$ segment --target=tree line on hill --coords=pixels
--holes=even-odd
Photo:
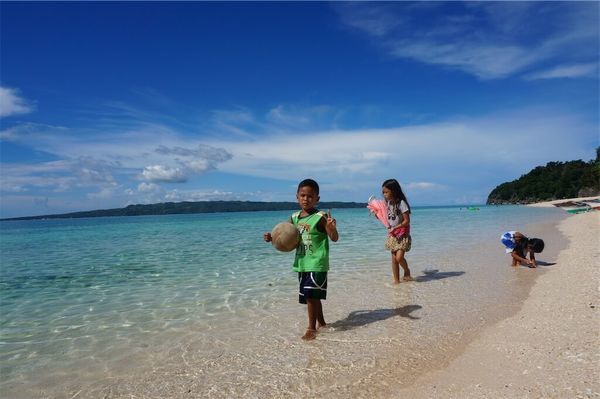
[[[229,212],[262,211],[297,210],[299,205],[295,202],[262,202],[240,201],[198,201],[196,202],[180,202],[176,203],[172,202],[151,204],[143,204],[131,205],[121,208],[87,211],[48,215],[32,216],[0,219],[3,220],[24,220],[97,217],[116,216],[166,215],[173,214],[185,214],[206,213]],[[324,209],[357,208],[366,207],[366,203],[346,202],[319,202],[319,208]]]
[[[596,150],[596,159],[588,162],[577,160],[565,162],[549,162],[544,166],[539,166],[514,181],[502,183],[491,191],[487,200],[487,204],[523,204],[569,198],[586,197],[600,195],[600,146]]]

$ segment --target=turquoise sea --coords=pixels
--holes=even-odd
[[[0,357],[0,394],[3,398],[166,397],[301,397],[307,393],[343,397],[358,388],[377,397],[392,392],[394,388],[382,382],[386,376],[401,376],[399,384],[409,383],[419,371],[444,362],[485,325],[516,311],[536,276],[551,266],[564,242],[553,225],[567,215],[556,209],[515,206],[480,206],[478,211],[457,207],[415,207],[412,214],[413,248],[406,256],[417,281],[391,286],[390,254],[383,248],[386,231],[366,209],[333,209],[341,239],[332,244],[328,299],[324,303],[324,314],[331,327],[309,343],[299,340],[306,326],[306,309],[297,303],[297,279],[291,268],[294,253],[280,253],[262,239],[263,233],[292,214],[288,211],[23,221],[0,222],[0,302],[1,318]],[[548,264],[537,269],[511,268],[498,238],[503,231],[516,229],[545,239],[547,248],[539,258]]]

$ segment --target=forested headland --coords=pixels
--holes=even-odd
[[[577,160],[565,162],[549,162],[544,166],[539,166],[514,181],[502,183],[492,190],[487,199],[487,204],[524,204],[568,198],[587,197],[600,195],[600,146],[596,150],[596,159],[586,162],[582,160]]]

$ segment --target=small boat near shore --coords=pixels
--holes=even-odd
[[[568,201],[559,203],[555,203],[554,206],[559,207],[569,213],[574,214],[596,210],[600,210],[600,199],[592,199],[594,200],[578,201]]]

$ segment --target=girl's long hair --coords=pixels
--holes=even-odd
[[[383,182],[382,187],[389,189],[392,193],[397,207],[400,203],[403,199],[408,207],[410,214],[411,210],[410,205],[399,183],[396,179],[389,179]]]

